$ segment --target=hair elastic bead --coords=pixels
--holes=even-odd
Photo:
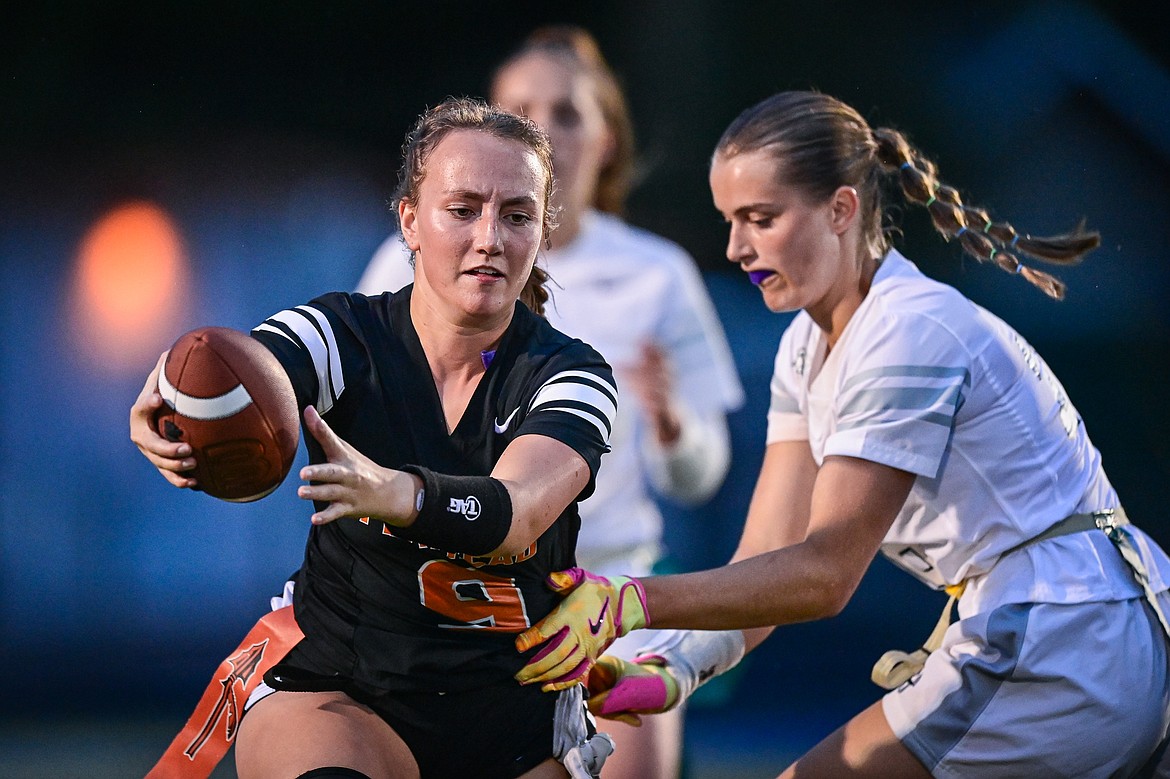
[[[968,229],[966,226],[962,226],[955,234],[954,237],[957,238],[961,237]]]
[[[1020,234],[1016,233],[1010,243],[1009,248],[1015,248],[1020,238]]]
[[[909,161],[905,161],[900,165],[900,169],[905,169],[911,167],[912,167],[912,163]]]
[[[983,233],[988,233],[993,225],[993,220],[988,219],[985,224],[983,228]]]
[[[929,206],[933,204],[936,200],[936,196],[932,195],[926,202],[923,206],[929,208]]]
[[[1022,274],[1024,267],[1021,263],[1017,263],[1017,265],[1015,271],[1016,274]]]
[[[990,252],[988,256],[988,261],[992,261],[993,260],[995,255],[998,253],[998,249],[997,249],[993,247],[990,251]]]

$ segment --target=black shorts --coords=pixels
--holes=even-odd
[[[288,691],[340,691],[373,710],[404,740],[418,763],[422,779],[447,779],[451,777],[481,777],[485,779],[509,779],[520,776],[553,756],[555,710],[558,693],[542,693],[538,686],[524,687],[511,680],[499,686],[456,692],[376,691],[335,676],[322,676],[280,663],[265,673],[265,683],[274,689]]]

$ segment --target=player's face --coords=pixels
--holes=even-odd
[[[836,194],[826,202],[811,202],[801,190],[780,180],[777,159],[766,149],[726,157],[718,154],[711,166],[709,181],[715,205],[730,226],[726,257],[741,267],[758,287],[768,308],[775,312],[808,309],[820,323],[819,312],[831,312],[852,284],[856,290],[856,274],[849,272],[851,260],[845,255],[839,216],[835,208]]]
[[[550,135],[553,151],[558,207],[578,213],[592,204],[600,170],[612,156],[614,143],[595,93],[594,81],[587,74],[575,71],[557,57],[537,53],[525,56],[504,68],[497,76],[493,85],[493,99],[501,108],[529,117]]]
[[[534,152],[520,141],[499,138],[478,130],[457,130],[448,134],[430,153],[415,206],[402,202],[399,215],[404,239],[416,256],[416,288],[434,292],[456,318],[508,317],[526,282],[542,240],[546,174]]]

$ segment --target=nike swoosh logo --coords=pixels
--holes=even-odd
[[[500,434],[505,433],[508,429],[512,420],[520,408],[518,408],[513,410],[513,412],[507,416],[503,423],[499,423],[498,418],[494,422],[494,429],[495,433]]]
[[[601,608],[596,622],[590,618],[589,623],[589,628],[592,635],[597,635],[601,627],[610,604],[610,599],[607,597]]]

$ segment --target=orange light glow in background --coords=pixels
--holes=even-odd
[[[182,293],[187,273],[187,260],[180,235],[169,215],[153,203],[138,201],[119,205],[99,218],[82,239],[77,256],[76,315],[74,331],[84,352],[98,364],[116,368],[138,366],[167,347],[175,334],[173,329],[184,313],[185,297]]]

